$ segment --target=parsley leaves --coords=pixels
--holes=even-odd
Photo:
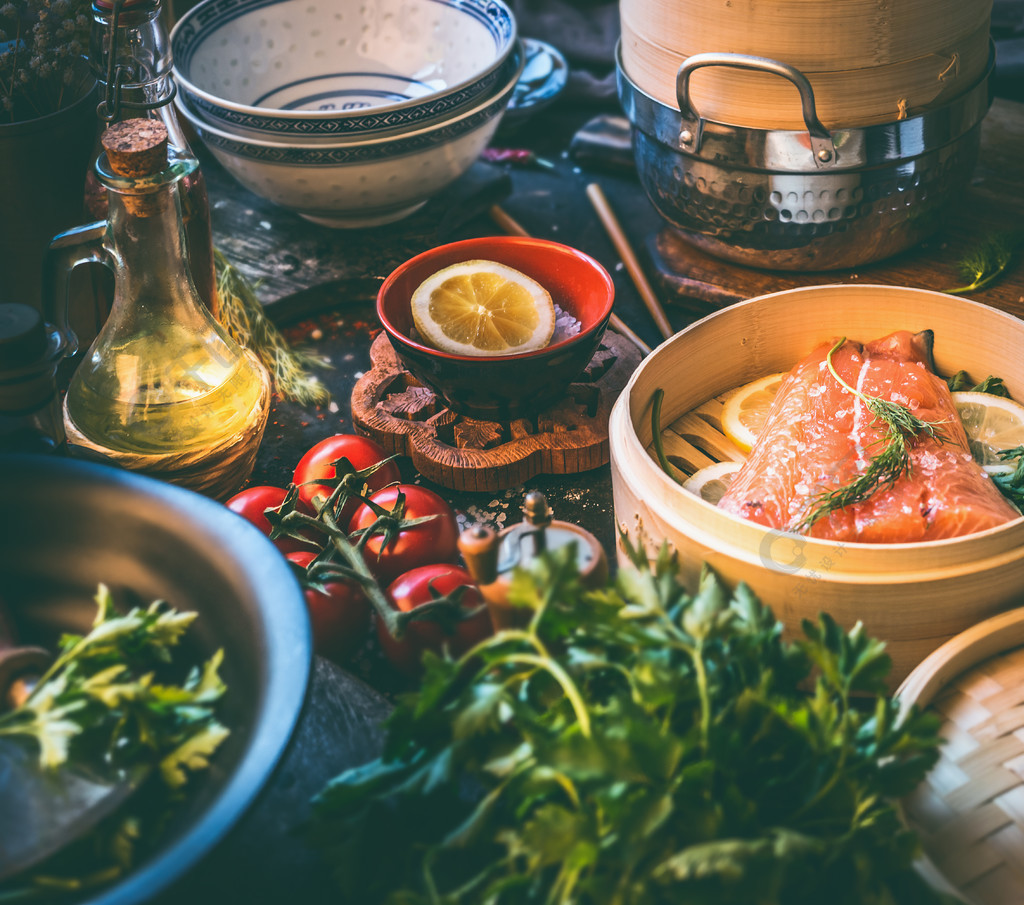
[[[676,560],[665,549],[653,565],[624,538],[638,569],[621,569],[613,584],[594,592],[583,588],[569,550],[550,553],[513,581],[511,601],[533,612],[528,629],[502,631],[457,661],[428,656],[422,688],[397,702],[382,758],[336,777],[315,800],[311,836],[331,863],[344,900],[405,905],[572,903],[580,905],[765,905],[769,903],[855,905],[940,901],[911,869],[917,841],[901,822],[891,799],[911,791],[937,758],[937,719],[914,711],[901,720],[884,684],[890,658],[860,627],[844,633],[827,614],[805,625],[802,639],[788,642],[771,612],[743,585],[731,591],[707,569],[695,595],[680,585]]]

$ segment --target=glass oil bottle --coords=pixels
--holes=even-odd
[[[108,227],[101,248],[84,249],[78,259],[100,261],[115,270],[115,295],[109,317],[72,376],[64,404],[64,422],[71,454],[101,458],[221,497],[234,492],[248,476],[267,420],[271,378],[255,356],[237,345],[203,305],[190,272],[182,218],[183,186],[198,164],[168,148],[166,128],[157,120],[132,118],[107,128],[95,170],[109,197]],[[65,305],[68,270],[56,276],[52,306],[57,324]]]
[[[97,111],[101,120],[107,125],[129,118],[145,117],[161,121],[167,129],[169,144],[179,157],[194,156],[172,103],[176,89],[171,73],[172,63],[169,38],[162,16],[161,0],[93,0],[89,59],[90,65],[100,84],[102,98]],[[197,167],[182,182],[182,203],[186,240],[193,278],[201,299],[216,316],[218,308],[211,223],[207,189],[201,169]],[[104,205],[89,204],[94,216],[105,217]]]

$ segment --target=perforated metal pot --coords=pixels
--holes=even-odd
[[[712,255],[749,266],[785,270],[822,270],[848,268],[894,255],[922,241],[938,229],[949,206],[964,190],[977,159],[981,123],[991,104],[990,78],[995,60],[992,53],[984,76],[970,90],[943,106],[894,122],[861,128],[827,129],[817,117],[812,86],[798,70],[778,61],[738,54],[710,53],[689,56],[677,73],[678,110],[659,102],[638,88],[623,71],[621,55],[617,54],[618,93],[623,108],[633,127],[634,154],[640,179],[656,210],[692,244]],[[707,66],[730,66],[773,73],[789,80],[800,94],[806,131],[748,129],[703,119],[689,101],[689,79],[694,70]]]

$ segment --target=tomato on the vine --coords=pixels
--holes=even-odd
[[[419,674],[424,650],[440,653],[446,647],[452,656],[459,656],[492,633],[492,625],[489,614],[483,604],[484,598],[469,573],[461,567],[453,564],[438,563],[415,568],[401,575],[387,588],[385,595],[388,603],[400,612],[408,612],[439,597],[452,595],[458,588],[465,588],[457,602],[470,615],[455,624],[453,631],[447,632],[441,623],[426,618],[407,621],[401,640],[392,637],[381,620],[377,618],[377,633],[382,651],[396,669],[407,676],[414,677]]]
[[[383,584],[416,567],[441,562],[451,563],[458,558],[458,529],[454,512],[445,500],[429,489],[417,485],[399,484],[377,491],[368,498],[389,513],[395,511],[400,493],[405,498],[402,521],[430,517],[428,521],[401,529],[385,544],[385,534],[375,534],[368,539],[363,551],[364,560],[371,571]],[[369,505],[362,504],[354,513],[349,524],[349,534],[365,529],[374,524],[378,516]]]
[[[351,657],[366,640],[371,625],[371,605],[361,590],[357,585],[342,581],[325,584],[326,594],[311,588],[304,588],[304,595],[311,622],[315,653],[336,661],[342,661]],[[296,551],[285,556],[289,561],[303,568],[307,567],[317,554],[310,551]]]
[[[299,461],[294,472],[293,480],[299,487],[299,498],[308,505],[317,508],[314,497],[319,497],[321,502],[329,496],[332,490],[331,486],[313,482],[336,477],[334,463],[343,458],[347,459],[355,470],[362,471],[388,458],[386,451],[372,439],[354,434],[337,434],[320,441],[308,450]],[[370,493],[400,480],[400,471],[394,461],[388,461],[367,478],[367,486]],[[338,520],[342,528],[360,504],[359,499],[350,499],[343,508]]]
[[[244,489],[226,501],[227,507],[247,520],[269,537],[271,533],[272,527],[265,513],[267,509],[277,509],[287,496],[287,489],[266,485],[257,485]],[[319,544],[311,531],[307,542],[285,535],[272,541],[281,552],[286,554],[294,551],[317,549]],[[296,510],[311,517],[315,514],[311,507],[300,500],[296,500]]]

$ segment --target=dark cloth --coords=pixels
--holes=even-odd
[[[588,102],[600,105],[617,105],[615,82],[615,47],[620,35],[618,3],[592,0],[507,0],[515,15],[519,32],[522,36],[540,39],[554,46],[565,56],[569,66],[569,79],[560,101],[572,103]]]

